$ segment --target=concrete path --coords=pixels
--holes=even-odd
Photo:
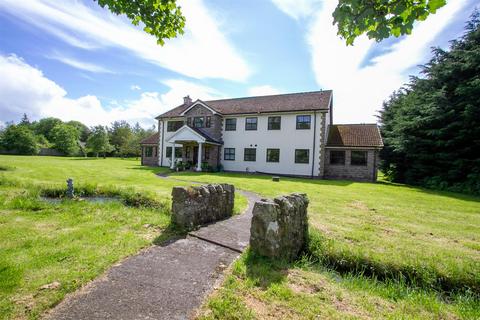
[[[236,190],[248,197],[249,205],[245,212],[238,216],[206,226],[190,234],[185,238],[171,241],[159,246],[152,246],[136,255],[113,267],[103,276],[95,280],[85,287],[68,297],[46,317],[53,319],[190,319],[222,274],[223,270],[237,258],[239,254],[248,245],[250,233],[250,224],[254,202],[259,199],[255,194]]]

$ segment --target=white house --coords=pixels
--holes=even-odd
[[[333,91],[317,91],[311,92],[206,101],[197,100],[193,102],[187,95],[183,104],[157,117],[158,123],[158,133],[142,141],[142,164],[195,170],[197,171],[222,169],[226,171],[266,173],[324,178],[350,178],[368,180],[375,180],[378,161],[378,151],[382,146],[380,134],[376,125],[350,125],[336,126],[332,125]],[[356,137],[349,137],[352,133]]]

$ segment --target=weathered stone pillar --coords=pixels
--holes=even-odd
[[[279,197],[272,200],[263,199],[256,202],[254,206],[251,227],[250,245],[252,251],[258,254],[272,258],[276,258],[290,260],[296,259],[306,245],[308,236],[308,224],[307,215],[308,199],[305,194],[293,194]]]
[[[174,187],[172,191],[172,223],[185,229],[192,229],[200,225],[216,221],[230,217],[233,213],[235,193],[234,185],[225,184],[210,184],[201,186],[187,187]]]

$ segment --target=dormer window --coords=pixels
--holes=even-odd
[[[198,128],[203,128],[204,126],[204,117],[194,117],[193,120],[193,127]]]

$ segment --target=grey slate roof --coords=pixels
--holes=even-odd
[[[225,115],[262,113],[277,112],[299,111],[328,110],[332,95],[332,90],[320,91],[297,93],[262,96],[227,99],[205,101],[201,101],[220,114]],[[158,116],[157,119],[162,118],[177,117],[190,106],[183,104]]]
[[[330,125],[326,147],[362,147],[379,148],[383,147],[383,141],[378,126],[375,124],[343,124],[339,125]]]

